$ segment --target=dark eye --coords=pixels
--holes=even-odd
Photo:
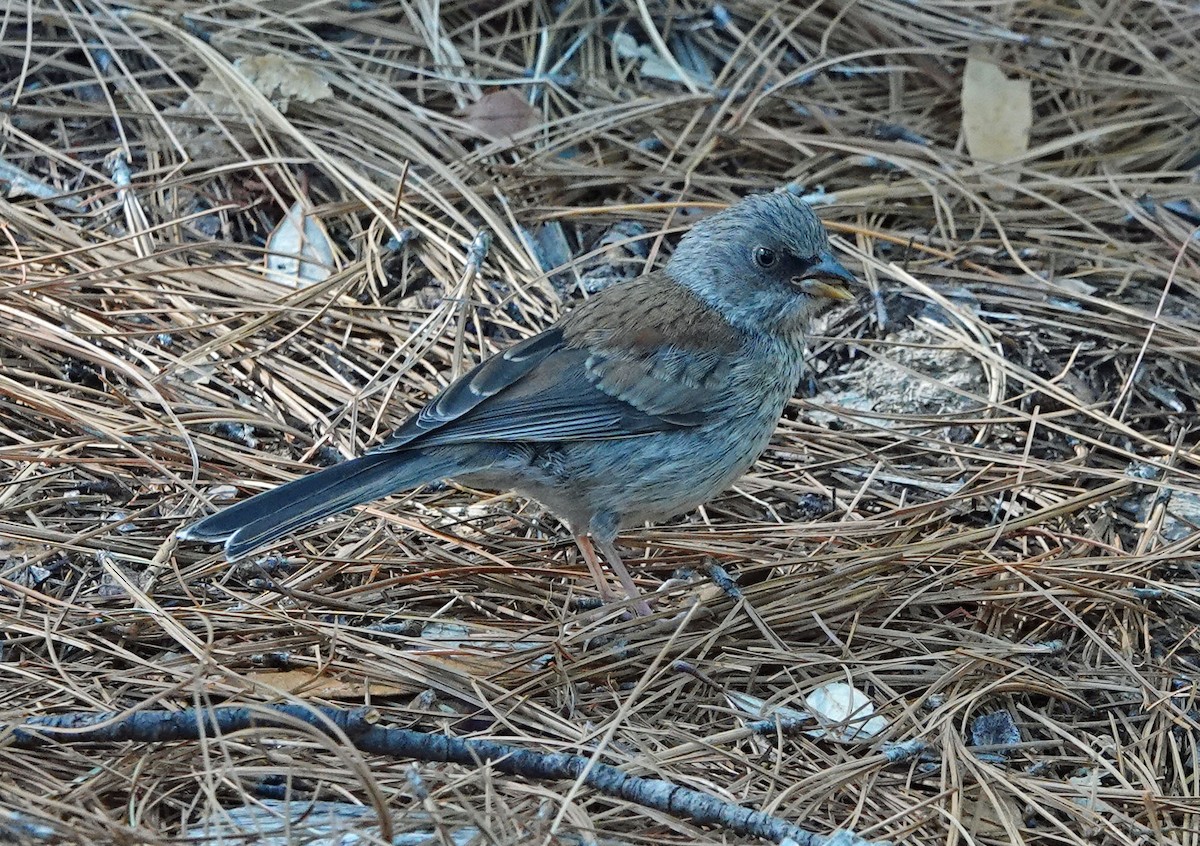
[[[754,250],[753,257],[755,263],[758,267],[766,269],[774,266],[777,262],[777,255],[773,250],[763,247],[759,247]]]

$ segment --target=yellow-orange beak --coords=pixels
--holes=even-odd
[[[808,268],[803,275],[795,279],[794,283],[807,294],[837,301],[850,301],[856,297],[850,287],[858,283],[857,278],[845,268],[827,251],[818,256],[819,261]]]

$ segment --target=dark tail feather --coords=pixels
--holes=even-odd
[[[360,504],[443,477],[470,472],[473,468],[458,451],[440,451],[433,453],[413,450],[400,452],[372,454],[349,460],[259,494],[207,517],[178,532],[179,539],[216,542],[223,541],[227,560],[234,561],[296,530]]]

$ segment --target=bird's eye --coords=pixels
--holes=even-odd
[[[773,250],[763,247],[759,247],[754,250],[753,257],[755,263],[758,267],[766,269],[774,266],[777,262],[777,255]]]

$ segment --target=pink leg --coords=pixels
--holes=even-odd
[[[619,599],[613,592],[600,562],[597,557],[591,539],[585,534],[575,536],[575,540],[593,577],[603,601],[610,602]]]
[[[620,557],[613,543],[605,539],[596,538],[596,543],[607,560],[610,567],[617,577],[629,598],[635,600],[634,609],[639,616],[649,616],[652,612],[649,606]]]

